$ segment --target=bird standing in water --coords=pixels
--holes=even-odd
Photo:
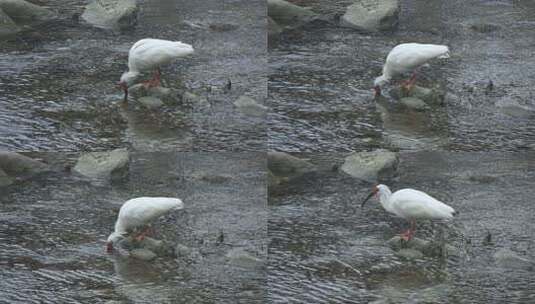
[[[411,239],[415,233],[416,227],[416,219],[452,219],[457,213],[454,209],[421,191],[410,189],[402,189],[392,193],[388,186],[380,184],[373,188],[372,192],[366,197],[361,206],[362,208],[368,200],[375,195],[384,209],[389,212],[410,221],[410,228],[401,234],[402,238],[407,241]]]
[[[135,237],[138,240],[142,240],[150,229],[150,222],[171,211],[176,210],[183,209],[183,203],[179,198],[159,197],[140,197],[138,198],[130,199],[123,204],[119,212],[117,220],[115,224],[115,231],[108,236],[106,250],[108,252],[112,252],[114,244],[127,237],[135,230],[142,228],[144,229]]]
[[[187,56],[193,53],[194,49],[191,45],[177,41],[172,41],[148,38],[137,41],[129,51],[128,64],[129,71],[123,73],[117,86],[124,91],[124,102],[127,102],[128,94],[128,89],[143,71],[154,71],[153,78],[143,83],[149,87],[160,86],[160,67],[173,61],[179,58]]]
[[[404,82],[403,87],[408,90],[413,86],[416,80],[416,74],[415,70],[419,67],[425,64],[432,59],[437,58],[449,58],[449,47],[445,45],[426,44],[414,43],[406,43],[398,45],[391,50],[386,59],[383,69],[383,74],[375,79],[374,83],[375,97],[381,95],[381,87],[390,81],[395,75],[412,72],[412,75],[410,79]]]

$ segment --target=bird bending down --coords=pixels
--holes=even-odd
[[[114,244],[126,237],[138,228],[145,228],[135,239],[142,240],[148,231],[150,222],[171,211],[178,210],[183,208],[183,203],[179,198],[157,197],[140,197],[138,198],[130,199],[123,204],[119,212],[117,220],[115,224],[115,228],[114,232],[110,234],[107,240],[106,252],[112,252]]]
[[[176,59],[192,54],[194,50],[192,46],[181,42],[147,38],[137,41],[132,47],[129,52],[128,65],[129,70],[123,73],[117,86],[124,91],[124,102],[127,102],[128,94],[128,89],[133,83],[136,78],[144,71],[154,71],[153,78],[144,82],[145,85],[151,87],[160,85],[160,66],[167,64]]]
[[[383,74],[375,79],[374,83],[375,97],[381,95],[381,87],[390,81],[395,75],[411,72],[413,73],[410,79],[404,82],[403,87],[408,90],[413,86],[416,80],[416,74],[415,70],[419,67],[425,64],[432,59],[437,58],[449,58],[449,47],[445,45],[410,43],[404,43],[396,46],[391,50],[386,59],[383,69]]]
[[[402,189],[392,193],[386,185],[381,184],[374,187],[372,191],[363,202],[361,208],[374,195],[378,198],[381,205],[387,211],[410,221],[410,228],[401,234],[402,238],[407,241],[411,239],[415,232],[415,223],[416,219],[452,219],[457,213],[454,209],[423,192],[412,189]]]

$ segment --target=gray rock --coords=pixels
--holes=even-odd
[[[399,158],[396,153],[380,149],[372,152],[356,152],[346,157],[344,162],[340,169],[344,172],[354,177],[371,182],[374,182],[381,178],[393,176],[397,169],[399,162]]]
[[[100,28],[118,30],[125,30],[134,27],[137,23],[137,16],[139,9],[135,0],[97,0],[99,1],[94,1],[86,6],[85,10],[81,17],[85,21],[94,26]]]
[[[234,248],[229,251],[226,255],[227,261],[232,265],[241,267],[246,268],[259,268],[265,263],[260,259],[252,255],[244,250],[240,248]]]
[[[128,173],[129,162],[130,158],[129,153],[126,149],[117,149],[112,151],[102,152],[92,152],[86,153],[80,156],[74,168],[74,171],[91,178],[105,178],[103,179],[111,178],[112,180],[124,178]]]
[[[1,169],[0,170],[0,187],[8,186],[9,185],[13,184],[15,180],[6,173]]]
[[[129,252],[130,256],[134,258],[146,261],[149,261],[154,259],[158,256],[155,253],[150,250],[142,248],[138,248],[140,249],[134,249]]]
[[[277,177],[268,169],[267,171],[268,177],[268,188],[272,188],[277,186],[281,184],[281,179]]]
[[[268,0],[268,16],[280,25],[285,26],[297,26],[310,21],[316,15],[308,9],[298,6],[283,0]]]
[[[408,260],[413,260],[420,259],[424,257],[423,253],[415,249],[401,249],[395,253],[397,257],[398,256],[404,258]]]
[[[316,167],[307,161],[293,156],[289,154],[282,152],[268,152],[268,168],[272,175],[277,178],[280,182],[284,181],[301,176],[306,173],[308,173],[316,170]]]
[[[370,32],[390,30],[396,27],[398,23],[398,16],[400,10],[398,0],[361,0],[347,7],[346,13],[341,17],[340,22],[341,26],[354,28],[363,31]]]
[[[26,156],[13,152],[0,152],[0,169],[5,175],[13,180],[21,179],[19,180],[30,178],[38,174],[49,171],[50,167],[42,162],[38,161]],[[8,178],[4,178],[4,182],[8,182]]]
[[[428,241],[418,238],[414,238],[409,241],[402,240],[400,236],[395,236],[386,243],[395,251],[399,251],[403,249],[412,249],[420,252],[424,255],[430,257],[440,257],[450,255],[460,256],[459,250],[454,247],[448,244],[443,244],[436,242],[432,241]]]
[[[47,9],[23,0],[0,0],[0,9],[14,22],[18,25],[33,25],[52,20],[56,18],[56,14],[51,11]]]
[[[0,38],[5,37],[9,37],[14,35],[20,31],[21,29],[15,23],[8,15],[4,13],[2,9],[0,9]]]
[[[270,17],[268,17],[268,39],[274,39],[282,32],[282,28]]]
[[[400,103],[404,105],[406,107],[413,110],[420,111],[424,111],[430,108],[429,107],[423,100],[422,100],[416,97],[405,97],[400,99]]]
[[[253,98],[246,96],[240,96],[234,103],[234,104],[238,109],[241,112],[247,115],[252,116],[260,117],[265,116],[267,109],[267,107],[256,102]]]
[[[497,265],[504,268],[519,269],[525,269],[527,270],[534,269],[535,265],[535,262],[519,255],[516,253],[508,249],[503,248],[495,252],[493,256]]]
[[[397,100],[407,97],[412,97],[417,98],[424,101],[427,105],[432,106],[437,106],[444,105],[444,101],[446,93],[445,90],[438,87],[435,87],[431,89],[418,86],[413,86],[410,91],[407,91],[398,86],[396,86],[390,90],[389,93],[391,97]]]
[[[145,96],[137,99],[138,102],[145,107],[149,109],[156,109],[164,105],[164,103],[158,98],[151,96]]]
[[[208,100],[203,96],[201,96],[191,92],[184,92],[182,96],[182,102],[186,104],[196,104],[201,105],[208,104]]]

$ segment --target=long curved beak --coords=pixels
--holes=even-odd
[[[370,193],[365,199],[362,203],[361,205],[361,209],[365,204],[366,202],[376,194],[376,191],[374,191]]]

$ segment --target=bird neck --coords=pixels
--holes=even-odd
[[[390,198],[392,194],[392,193],[389,188],[385,187],[383,187],[378,191],[379,200],[384,209],[388,211],[391,209],[391,205]]]

